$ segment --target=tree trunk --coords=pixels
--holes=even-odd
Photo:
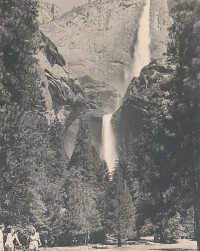
[[[195,227],[197,244],[197,250],[200,251],[200,194],[198,194],[198,191],[196,191],[195,195],[194,199],[195,197],[194,213]]]
[[[196,234],[195,232],[197,243],[197,250],[200,251],[200,204],[200,199],[198,199],[197,198],[195,195],[196,199],[197,200],[199,200],[199,201],[196,201],[195,200],[194,213],[195,226],[195,230]],[[200,195],[199,196],[200,198]]]
[[[87,235],[87,245],[89,243],[90,239],[90,232],[88,230]]]
[[[122,246],[122,242],[121,235],[119,232],[118,237],[118,247],[121,247]],[[199,251],[199,250],[198,249],[198,251]]]
[[[199,154],[200,152],[198,151],[197,150],[195,156],[194,161],[195,161],[193,165],[193,186],[194,204],[194,215],[195,235],[197,242],[197,250],[200,251],[200,175]]]

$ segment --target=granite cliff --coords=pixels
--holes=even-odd
[[[137,40],[137,31],[139,19],[145,2],[144,0],[119,0],[115,1],[109,0],[97,0],[74,9],[66,13],[61,17],[56,20],[41,26],[41,30],[54,42],[75,74],[79,77],[87,75],[96,80],[103,81],[113,86],[123,93],[126,89],[132,78],[132,72],[134,56],[134,47]],[[151,0],[151,37],[152,41],[151,45],[152,57],[161,63],[166,63],[166,58],[162,53],[166,53],[168,40],[168,28],[171,24],[171,19],[168,14],[168,8],[167,1],[162,2],[158,0]]]
[[[94,79],[99,81],[103,81],[112,85],[121,91],[125,90],[132,77],[132,69],[133,57],[139,17],[141,13],[145,1],[141,0],[123,0],[113,1],[104,0],[102,1],[97,1],[78,7],[63,15],[60,19],[41,26],[41,30],[55,43],[71,68],[78,77],[88,75]]]
[[[59,8],[54,4],[51,4],[41,0],[39,0],[39,22],[40,24],[44,24],[56,19],[57,18],[61,15]]]
[[[168,43],[169,41],[169,27],[172,25],[173,21],[171,17],[170,16],[170,11],[168,7],[168,1],[151,0],[150,24],[151,39],[151,43],[150,47],[151,51],[151,59],[154,60],[163,65],[167,65],[167,55],[166,57]]]
[[[82,103],[82,105],[86,103],[84,95],[84,91],[76,77],[71,74],[69,77],[68,69],[64,59],[53,42],[42,33],[38,31],[35,41],[39,49],[37,55],[35,56],[38,60],[38,62],[40,73],[42,93],[45,98],[47,110],[47,118],[50,124],[54,121],[55,117],[58,117],[60,121],[65,122],[65,120],[72,108],[74,106],[78,103]]]

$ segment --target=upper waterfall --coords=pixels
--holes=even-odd
[[[133,71],[133,77],[139,77],[141,70],[144,66],[149,64],[150,62],[150,50],[149,46],[151,42],[150,33],[150,0],[146,0],[146,4],[144,7],[143,13],[141,17],[139,22],[137,43],[136,43],[134,56]]]

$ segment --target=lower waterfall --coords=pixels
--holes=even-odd
[[[102,147],[102,151],[103,157],[106,162],[110,173],[114,170],[115,164],[115,162],[117,158],[117,154],[115,140],[115,135],[114,135],[111,122],[112,114],[107,114],[103,116],[102,133],[102,143],[103,141]]]

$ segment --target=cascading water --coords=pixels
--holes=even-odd
[[[112,114],[107,114],[103,116],[102,136],[102,140],[103,144],[102,151],[103,156],[106,162],[110,173],[114,170],[115,162],[117,158],[117,154],[115,140],[115,135],[114,135],[111,122]]]
[[[135,77],[139,77],[141,70],[144,66],[149,64],[150,62],[150,50],[149,46],[151,42],[150,33],[150,0],[146,0],[146,4],[144,7],[143,13],[141,17],[139,22],[137,43],[135,49],[134,57],[133,72],[133,76]]]
[[[138,35],[138,40],[135,49],[134,59],[133,70],[133,76],[138,77],[139,77],[141,70],[144,66],[149,64],[150,60],[150,51],[149,46],[151,41],[150,36],[150,24],[149,20],[150,14],[150,0],[147,0],[146,4],[144,7],[143,13],[141,17],[139,22]],[[107,114],[103,116],[102,135],[102,151],[103,157],[106,162],[108,166],[109,171],[111,174],[115,167],[115,162],[117,158],[117,152],[116,147],[115,136],[113,131],[111,122],[112,114]]]

